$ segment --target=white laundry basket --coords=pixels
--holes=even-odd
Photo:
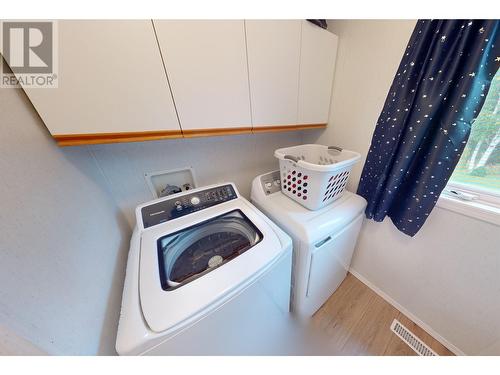
[[[274,154],[279,160],[281,179],[281,189],[284,194],[311,210],[316,210],[325,206],[342,196],[353,165],[360,160],[360,154],[333,146],[327,146],[312,144],[277,149]]]

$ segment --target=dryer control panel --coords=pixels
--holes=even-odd
[[[232,185],[227,185],[219,186],[179,196],[172,196],[171,198],[143,207],[141,212],[143,227],[146,228],[183,216],[232,200],[238,197]]]

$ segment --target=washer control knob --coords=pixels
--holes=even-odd
[[[279,179],[277,180],[275,180],[274,183],[275,186],[280,186],[281,182]]]
[[[265,182],[265,186],[268,190],[269,189],[272,187],[272,183],[271,182],[267,182],[266,184]]]
[[[197,205],[200,203],[200,198],[196,196],[195,196],[193,197],[192,197],[190,201],[192,205],[196,206]]]

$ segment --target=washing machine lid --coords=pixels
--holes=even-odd
[[[363,213],[366,206],[365,199],[351,192],[345,191],[342,197],[330,204],[316,211],[308,210],[279,191],[266,196],[260,200],[255,202],[266,214],[293,237],[300,237],[300,240],[309,243],[341,230],[358,216]]]
[[[220,215],[195,225],[164,236],[157,240],[161,283],[164,290],[169,291],[183,286],[227,263],[259,243],[262,239],[262,234],[244,214],[238,209]]]
[[[282,245],[277,235],[254,207],[243,199],[239,198],[211,208],[152,227],[143,231],[141,238],[141,247],[139,285],[140,298],[143,315],[149,327],[155,332],[176,331],[208,314],[256,280],[279,259],[286,249]]]

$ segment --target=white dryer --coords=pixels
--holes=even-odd
[[[334,292],[344,279],[350,266],[352,256],[363,219],[366,202],[362,197],[346,191],[343,196],[327,206],[315,211],[311,211],[290,199],[281,192],[280,183],[280,170],[257,176],[252,183],[251,201],[279,226],[292,237],[294,250],[292,280],[292,311],[300,317],[308,317],[313,315],[326,301]]]
[[[150,354],[155,355],[195,355],[272,354],[272,339],[276,329],[289,315],[292,254],[292,243],[290,238],[251,204],[239,195],[234,185],[227,183],[192,190],[140,205],[136,210],[137,225],[133,233],[128,260],[116,345],[117,352],[122,355]]]

